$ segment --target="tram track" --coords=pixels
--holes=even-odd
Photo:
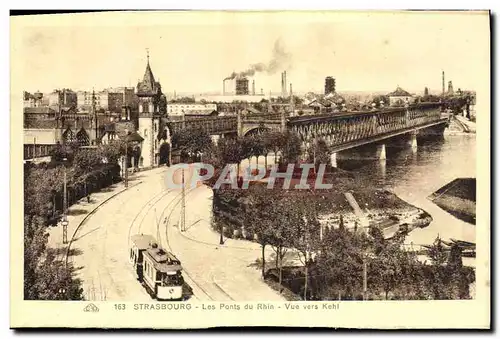
[[[128,247],[130,247],[130,239],[132,234],[132,230],[137,220],[141,214],[143,214],[140,223],[138,225],[138,233],[140,233],[140,230],[145,218],[151,209],[164,197],[169,193],[170,193],[174,190],[171,189],[167,189],[161,191],[150,199],[143,205],[138,213],[137,213],[132,221],[129,226],[128,233]],[[156,200],[152,205],[151,202],[155,200]],[[144,208],[148,207],[147,210]],[[145,212],[143,215],[144,210]]]
[[[174,253],[174,252],[170,243],[170,239],[168,235],[168,227],[172,213],[180,202],[182,198],[178,200],[168,216],[168,220],[166,217],[164,224],[165,224],[165,233],[166,247],[170,252]],[[189,278],[190,282],[194,285],[207,296],[210,300],[214,301],[214,299],[200,284],[196,282],[186,269],[183,266],[183,275]],[[181,191],[162,211],[159,218],[157,227],[160,227],[159,223],[160,224],[167,209],[178,197],[179,195],[183,195]],[[187,196],[197,189],[195,188],[190,190],[184,195]]]
[[[94,284],[94,278],[92,278],[92,286],[93,286],[87,296],[88,297],[94,296],[93,300],[96,300],[96,290],[95,285],[99,286],[100,300],[106,300],[107,296],[107,289],[105,288],[106,284],[103,285],[102,281],[103,275],[107,277],[116,293],[121,297],[125,297],[125,293],[115,281],[109,267],[105,264],[107,259],[106,243],[107,239],[107,230],[106,228],[102,240],[102,245],[100,249],[100,259],[103,264],[104,272],[97,268],[97,284]],[[72,243],[76,241],[76,237],[81,229],[98,210],[111,200],[121,194],[131,190],[134,187],[145,182],[141,180],[137,183],[112,195],[99,204],[79,223],[72,236],[68,245],[66,253],[66,266],[67,264]],[[138,217],[151,202],[155,199],[161,199],[172,190],[163,190],[157,194],[156,194],[143,205],[140,210],[135,216],[133,221],[129,228],[129,233]],[[118,212],[129,199],[123,199],[116,208]],[[154,204],[149,207],[148,212],[154,205]],[[145,216],[142,217],[141,224],[142,222]]]
[[[165,225],[165,232],[166,246],[170,252],[175,253],[172,248],[168,234],[168,227],[170,224],[170,219],[176,208],[182,200],[182,196],[179,198],[182,192],[174,198],[162,211],[159,221],[162,220],[168,207],[175,201],[176,202],[169,214],[165,219],[164,223]],[[218,300],[212,296],[212,294],[208,292],[206,288],[202,287],[200,283],[196,282],[192,275],[183,267],[184,275],[188,277],[194,285],[206,295],[210,300],[214,301]],[[218,284],[217,284],[212,275],[211,282],[212,284],[218,291],[231,300],[234,301],[234,299]],[[198,187],[189,190],[184,196],[187,196],[195,191]],[[182,234],[181,230],[177,230],[181,233]]]

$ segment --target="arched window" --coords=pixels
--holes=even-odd
[[[86,131],[82,128],[81,128],[79,132],[76,134],[76,138],[80,146],[89,146],[90,144],[90,139]]]
[[[144,129],[144,134],[143,132],[145,138],[146,137],[148,136],[148,130],[146,129]]]
[[[70,128],[68,128],[63,134],[63,141],[64,143],[69,142],[73,142],[75,139],[74,135]]]

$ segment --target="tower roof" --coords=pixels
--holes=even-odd
[[[142,81],[137,84],[137,95],[142,96],[153,96],[161,93],[161,87],[159,83],[160,82],[156,82],[152,71],[150,66],[149,59],[149,54],[146,68],[144,76]]]
[[[399,96],[405,97],[408,96],[413,96],[410,93],[401,88],[402,87],[397,86],[396,90],[388,94],[388,96],[398,97]]]

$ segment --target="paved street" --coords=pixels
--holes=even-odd
[[[167,189],[163,179],[168,168],[163,168],[137,173],[131,179],[129,189],[113,197],[93,213],[77,231],[71,246],[73,254],[70,258],[77,270],[78,277],[82,280],[86,298],[90,300],[106,300],[147,301],[152,299],[136,280],[128,260],[129,241],[130,235],[140,233],[151,234],[160,240],[161,245],[170,249],[181,260],[184,270],[185,280],[195,293],[191,300],[250,300],[270,301],[283,299],[261,280],[259,267],[251,266],[260,255],[260,245],[245,241],[227,240],[222,247],[218,245],[219,235],[211,230],[209,224],[211,205],[211,190],[203,186],[186,192],[186,225],[188,229],[183,235],[178,229],[181,207],[180,190]],[[84,211],[88,213],[101,202],[122,190],[123,185],[117,185],[110,192],[100,193],[93,198],[93,204],[87,205],[86,201],[73,206],[70,210],[70,225],[67,236],[71,237],[75,228],[85,217]],[[51,230],[51,242],[56,243],[61,238],[60,226]]]

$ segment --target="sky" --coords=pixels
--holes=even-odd
[[[322,91],[326,75],[336,77],[337,91],[393,91],[398,85],[409,91],[420,92],[427,86],[432,91],[441,92],[441,71],[445,70],[446,82],[452,80],[455,89],[474,89],[489,83],[489,20],[487,12],[293,12],[240,13],[230,12],[118,12],[62,15],[49,15],[11,18],[11,76],[16,77],[24,90],[48,92],[58,88],[70,88],[76,90],[88,90],[119,86],[136,86],[138,81],[144,74],[148,48],[152,71],[166,93],[190,93],[222,91],[222,80],[232,73],[247,70],[252,64],[261,63],[267,67],[273,59],[273,52],[277,43],[282,52],[270,71],[257,72],[253,78],[257,92],[280,92],[280,72],[286,69],[288,82],[293,84],[294,92]]]

